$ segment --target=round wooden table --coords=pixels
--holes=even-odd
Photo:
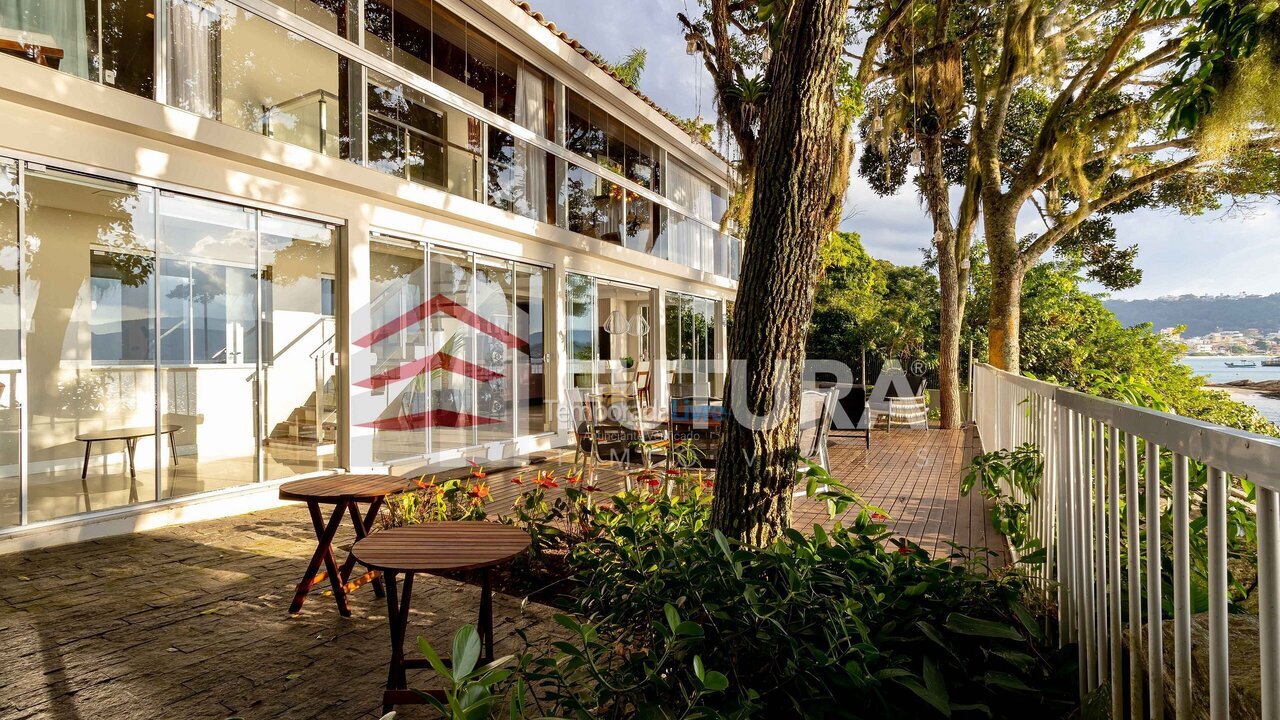
[[[359,562],[373,570],[381,571],[387,584],[386,592],[391,638],[391,656],[382,713],[390,712],[395,705],[425,703],[419,692],[408,688],[406,669],[431,667],[425,659],[405,659],[404,643],[415,574],[470,570],[480,570],[482,585],[477,627],[484,649],[480,664],[491,662],[494,656],[493,643],[492,596],[489,569],[512,560],[530,547],[530,538],[526,530],[485,520],[429,523],[385,530],[358,541],[352,548],[352,554]],[[396,596],[396,575],[404,575],[401,596]]]
[[[410,481],[404,478],[388,475],[365,475],[337,474],[299,480],[282,484],[279,489],[280,500],[306,502],[318,542],[317,547],[297,588],[289,610],[290,614],[299,612],[313,587],[328,578],[341,615],[351,616],[346,594],[365,584],[373,581],[376,595],[381,598],[384,593],[377,570],[371,570],[355,580],[349,578],[356,561],[354,554],[348,554],[341,567],[337,566],[332,549],[332,543],[344,515],[349,515],[358,540],[367,536],[386,496],[409,489]],[[324,521],[320,508],[320,504],[333,504],[334,508],[328,521]],[[367,511],[362,518],[357,503],[369,503]],[[322,561],[327,568],[323,573],[318,570]]]

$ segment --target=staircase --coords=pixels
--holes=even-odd
[[[330,377],[317,397],[317,392],[312,392],[305,403],[294,408],[285,420],[276,424],[269,434],[267,443],[273,445],[290,445],[302,448],[313,448],[318,456],[333,453],[338,432],[337,421],[337,397],[334,385],[334,379]]]

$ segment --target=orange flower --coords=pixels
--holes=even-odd
[[[560,487],[548,474],[540,474],[534,479],[534,483],[539,487],[543,489],[551,489]]]
[[[564,479],[571,484],[576,484],[580,483],[582,479],[580,475],[574,474],[567,474]]]
[[[871,518],[877,520],[885,520],[889,519],[887,515],[879,512],[874,512],[871,514]]]
[[[427,489],[427,484],[420,478],[414,480],[414,481],[419,489]]]
[[[488,498],[490,493],[489,486],[485,483],[481,482],[471,486],[468,492],[468,496],[476,500],[482,500]]]

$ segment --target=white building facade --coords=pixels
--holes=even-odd
[[[726,319],[735,291],[740,242],[721,231],[732,179],[729,166],[520,6],[501,0],[8,0],[0,5],[0,553],[269,506],[284,480],[340,470],[389,473],[456,458],[492,461],[566,445],[572,432],[565,389],[647,381],[652,404],[677,394],[717,394],[724,384]]]

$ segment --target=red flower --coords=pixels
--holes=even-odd
[[[486,473],[481,470],[477,469],[472,471],[470,476],[475,479],[483,479],[487,477]]]
[[[914,553],[913,549],[909,547],[904,545],[899,547],[897,552],[902,555],[909,555]]]
[[[424,490],[427,488],[427,484],[420,478],[419,478],[414,481],[417,487]]]
[[[511,479],[511,483],[519,485],[523,484],[523,479],[518,476]]]
[[[583,489],[588,493],[599,492],[601,489],[591,484],[583,485]]]
[[[482,482],[474,485],[468,490],[468,496],[478,501],[488,498],[490,493],[489,486]]]
[[[714,486],[714,481],[709,479],[703,481],[703,487],[707,489],[712,489]]]
[[[571,484],[576,484],[580,483],[582,479],[580,475],[573,474],[569,474],[565,476],[565,480]]]
[[[560,487],[551,477],[544,475],[540,475],[534,479],[534,483],[539,487],[545,489],[551,489]]]
[[[675,468],[666,470],[666,474],[669,476],[679,476],[683,475],[683,471]]]
[[[661,486],[661,481],[655,477],[650,476],[643,479],[644,483],[651,488],[656,488]]]
[[[881,520],[885,520],[889,519],[887,515],[879,512],[874,512],[870,515],[872,519]]]

